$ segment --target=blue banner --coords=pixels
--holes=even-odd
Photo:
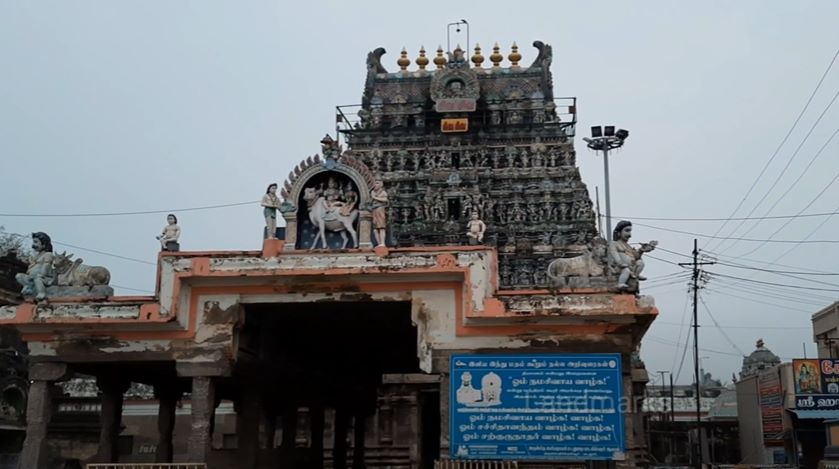
[[[451,360],[450,389],[450,451],[452,459],[579,460],[622,460],[624,456],[624,426],[621,363],[620,354],[553,354],[543,355],[452,355]]]

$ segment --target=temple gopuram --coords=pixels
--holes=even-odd
[[[534,61],[526,66],[515,43],[505,58],[497,44],[486,58],[480,49],[420,52],[414,66],[404,49],[389,72],[382,47],[368,54],[361,105],[336,107],[338,129],[321,140],[319,155],[301,156],[284,181],[268,181],[262,200],[264,243],[251,251],[192,252],[178,242],[177,216],[171,214],[161,236],[155,296],[114,296],[108,270],[53,251],[50,234],[33,233],[33,250],[26,272],[15,274],[22,290],[19,304],[0,305],[0,325],[15,329],[28,346],[28,397],[20,469],[63,468],[70,458],[87,468],[116,468],[155,462],[155,468],[360,468],[555,467],[621,468],[647,465],[641,406],[647,375],[638,355],[640,340],[658,314],[651,297],[639,295],[643,254],[656,243],[630,244],[632,224],[622,220],[610,234],[598,233],[591,198],[575,163],[576,99],[554,96],[551,46],[536,40]],[[95,433],[62,432],[55,417],[68,409],[55,403],[81,387],[94,397]]]

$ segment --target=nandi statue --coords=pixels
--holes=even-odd
[[[344,202],[331,195],[327,197],[320,191],[313,187],[304,188],[303,200],[307,203],[309,218],[312,224],[318,230],[310,248],[315,249],[320,240],[324,249],[328,248],[326,237],[326,231],[339,232],[343,240],[342,249],[347,247],[348,241],[347,232],[351,237],[354,248],[358,246],[358,234],[353,226],[358,217],[358,210],[355,206],[356,202],[351,200]],[[329,187],[327,192],[335,188]],[[330,180],[330,185],[335,184]]]

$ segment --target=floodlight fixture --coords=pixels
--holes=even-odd
[[[608,137],[614,136],[615,134],[615,126],[605,126],[604,129],[604,135]]]
[[[592,126],[591,129],[591,136],[594,138],[598,138],[603,136],[603,131],[601,126]]]

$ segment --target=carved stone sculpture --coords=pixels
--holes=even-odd
[[[326,230],[340,233],[343,240],[342,248],[346,248],[349,240],[346,235],[347,231],[352,238],[353,246],[358,246],[358,235],[354,225],[358,215],[358,210],[353,207],[347,207],[347,202],[338,200],[338,187],[334,180],[330,179],[330,185],[322,193],[313,187],[304,188],[304,194],[303,199],[307,204],[310,221],[316,228],[317,232],[310,248],[315,249],[320,240],[324,249],[328,248],[326,237]]]
[[[609,259],[609,264],[619,273],[618,284],[618,289],[629,289],[628,283],[631,278],[639,281],[647,280],[641,274],[644,267],[644,263],[641,257],[645,252],[649,252],[655,249],[657,241],[642,244],[637,250],[628,243],[632,233],[632,223],[628,221],[620,221],[616,226],[613,233],[613,241],[610,242],[608,251]]]
[[[167,217],[167,224],[163,229],[161,234],[155,238],[160,242],[162,251],[166,251],[175,252],[179,251],[179,245],[178,241],[181,233],[177,218],[174,214],[169,214]]]
[[[32,233],[32,254],[29,260],[27,272],[15,275],[17,282],[23,286],[22,293],[25,298],[33,298],[39,302],[46,300],[46,288],[55,282],[55,271],[53,265],[54,258],[53,249],[50,237],[46,233],[40,232]]]
[[[276,194],[278,186],[276,183],[271,183],[267,188],[265,194],[262,199],[261,204],[263,208],[263,214],[266,224],[266,235],[267,239],[275,239],[276,235],[277,221],[277,210],[280,205],[280,200]]]
[[[107,268],[99,266],[91,266],[83,264],[83,259],[77,259],[73,260],[73,254],[68,254],[64,252],[54,256],[54,266],[57,277],[56,283],[60,286],[81,287],[90,287],[106,285],[110,282],[110,273]]]
[[[108,284],[110,280],[110,272],[104,267],[84,265],[82,259],[72,259],[73,255],[65,252],[60,254],[54,254],[50,237],[46,233],[38,232],[33,234],[32,254],[27,271],[16,276],[17,282],[23,286],[22,293],[26,301],[45,302],[48,298],[57,297],[88,296],[113,296],[113,290]]]
[[[388,195],[381,180],[376,180],[370,193],[372,201],[372,217],[374,232],[378,246],[386,246],[386,241],[387,219],[386,209],[388,205]]]
[[[471,216],[471,220],[467,223],[467,232],[466,234],[470,239],[471,242],[473,240],[479,243],[483,242],[484,234],[486,229],[486,225],[483,221],[479,219],[479,216],[477,212],[473,212]]]
[[[600,242],[595,242],[590,246],[585,246],[585,250],[580,254],[574,257],[557,258],[549,264],[547,268],[547,276],[553,281],[555,288],[563,288],[568,286],[569,278],[574,277],[588,278],[591,277],[600,277],[606,275],[606,249],[605,240],[599,237]]]

